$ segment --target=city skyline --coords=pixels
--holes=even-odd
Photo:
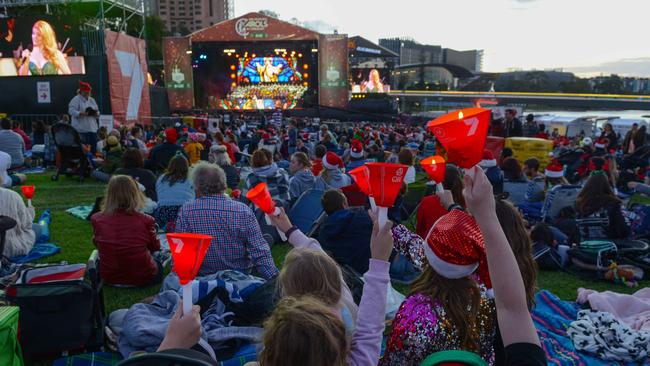
[[[252,11],[269,10],[277,12],[284,21],[295,17],[301,21],[321,22],[351,36],[359,35],[377,43],[379,38],[396,37],[410,37],[423,44],[440,45],[458,50],[485,49],[483,70],[487,72],[501,72],[515,69],[524,70],[562,69],[584,77],[615,73],[623,76],[650,77],[650,48],[641,46],[637,40],[647,33],[647,15],[650,11],[650,2],[639,0],[629,0],[615,4],[601,0],[490,0],[439,0],[426,3],[414,0],[403,0],[398,3],[384,0],[370,1],[351,1],[333,0],[296,6],[294,1],[281,0],[271,3],[259,0],[247,0],[235,2],[235,15],[240,16]]]

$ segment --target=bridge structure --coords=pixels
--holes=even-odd
[[[635,110],[650,110],[650,96],[644,95],[585,94],[516,92],[477,92],[455,91],[439,91],[391,90],[390,95],[400,101],[415,102],[425,105],[431,105],[447,103],[466,103],[476,105],[541,105],[553,107],[581,108],[590,109]]]

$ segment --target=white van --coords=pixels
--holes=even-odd
[[[626,119],[616,118],[618,119],[613,119],[609,121],[612,125],[615,132],[620,135],[621,139],[625,137],[628,131],[632,130],[632,125],[636,123],[640,127],[645,125],[647,129],[648,123],[643,119]]]

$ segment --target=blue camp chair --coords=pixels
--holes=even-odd
[[[299,197],[288,214],[289,218],[293,224],[301,230],[305,235],[310,236],[314,234],[326,216],[320,200],[325,192],[311,189],[305,192]]]
[[[525,197],[528,185],[528,182],[513,182],[505,181],[503,185],[503,191],[508,193],[508,200],[514,204],[516,207],[525,201]]]
[[[580,185],[564,185],[562,186],[556,186],[552,188],[550,192],[548,192],[541,212],[542,221],[553,223],[558,216],[561,210],[566,207],[574,207],[578,195],[582,188]]]

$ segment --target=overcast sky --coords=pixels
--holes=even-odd
[[[235,0],[235,15],[239,16],[252,11],[267,9],[277,12],[281,19],[297,18],[303,21],[320,20],[351,36],[360,35],[374,42],[383,37],[409,36],[421,43],[439,45],[460,50],[469,49],[485,49],[484,71],[505,71],[509,69],[538,69],[559,68],[585,75],[617,73],[624,75],[650,77],[650,0],[397,0],[308,0],[304,1],[286,0]]]

